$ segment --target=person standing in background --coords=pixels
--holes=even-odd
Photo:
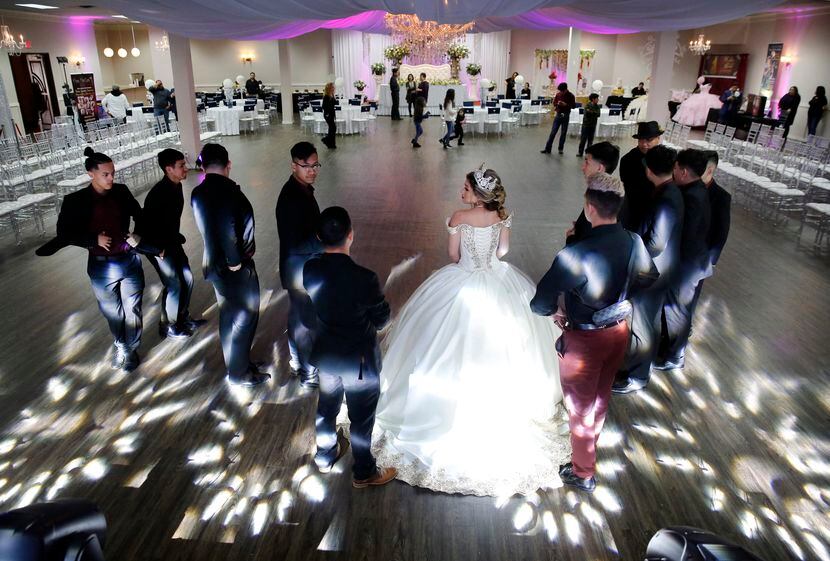
[[[457,112],[453,129],[453,136],[448,140],[458,139],[457,146],[463,146],[464,144],[463,140],[464,134],[463,127],[466,114],[464,107],[460,107]]]
[[[541,153],[550,155],[554,139],[558,131],[560,132],[558,153],[562,155],[567,134],[570,111],[576,106],[575,96],[568,89],[567,83],[563,82],[557,86],[558,92],[554,98],[552,111],[554,112],[554,119],[549,137],[545,146]]]
[[[426,101],[424,97],[417,95],[414,101],[414,113],[413,120],[415,127],[415,136],[411,141],[412,146],[415,148],[420,148],[421,146],[418,142],[419,137],[423,134],[422,122],[425,117],[425,111]]]
[[[400,86],[398,82],[398,74],[399,70],[396,68],[392,68],[392,75],[389,82],[390,92],[392,100],[391,119],[394,120],[401,120],[399,108],[399,104]]]
[[[515,78],[519,75],[518,72],[514,72],[511,76],[506,79],[506,90],[505,99],[516,99],[515,84]]]
[[[251,72],[248,79],[245,84],[245,87],[247,95],[252,96],[259,97],[261,93],[262,82],[256,79],[256,74],[253,72]]]
[[[787,139],[789,130],[793,123],[801,100],[797,87],[793,86],[789,88],[788,93],[781,97],[778,104],[779,114],[779,120],[783,122],[784,132],[783,137]]]
[[[449,143],[452,137],[454,121],[456,117],[456,108],[454,103],[455,93],[455,89],[449,88],[446,93],[442,108],[442,119],[444,120],[446,127],[446,134],[439,140],[445,149],[450,148],[451,147]]]
[[[161,80],[157,80],[154,86],[148,89],[153,97],[154,117],[162,116],[163,114],[166,130],[165,132],[169,132],[169,115],[172,102],[173,93],[164,87]]]
[[[823,116],[824,111],[827,109],[828,101],[826,95],[824,86],[817,86],[815,94],[809,103],[808,116],[808,134],[812,135],[816,135],[818,125]]]
[[[601,113],[601,109],[598,103],[599,95],[595,93],[589,94],[588,102],[585,106],[577,157],[583,157],[583,153],[586,146],[589,147],[593,144],[593,140],[596,132],[597,123]]]
[[[631,94],[633,98],[634,97],[642,96],[646,95],[646,91],[644,87],[644,83],[640,82],[637,87],[632,88]]]
[[[414,75],[410,73],[407,77],[405,85],[406,89],[406,101],[408,105],[408,112],[410,117],[413,117],[413,105],[414,101],[415,93],[417,86]]]
[[[322,138],[322,142],[330,149],[336,149],[336,133],[337,129],[335,121],[336,113],[336,101],[334,95],[335,88],[333,82],[328,82],[324,89],[324,95],[322,103],[323,115],[324,119],[328,126],[328,134]]]
[[[131,108],[130,103],[120,89],[118,85],[113,85],[109,94],[105,95],[102,101],[102,105],[108,115],[114,119],[119,124],[124,124],[126,121],[127,113]]]

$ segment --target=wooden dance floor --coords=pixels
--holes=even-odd
[[[143,365],[131,375],[113,373],[109,367],[111,339],[86,277],[86,253],[71,247],[48,259],[33,255],[40,240],[29,232],[21,249],[5,236],[0,255],[0,311],[3,333],[0,349],[0,511],[57,497],[84,497],[99,503],[108,518],[107,560],[136,560],[579,560],[642,559],[649,539],[660,527],[683,524],[709,529],[741,543],[767,560],[830,558],[830,344],[830,267],[827,260],[797,251],[793,235],[764,223],[734,205],[732,231],[714,278],[706,280],[685,371],[655,374],[647,391],[613,399],[599,450],[598,488],[592,496],[561,487],[525,497],[486,498],[443,495],[396,482],[382,488],[354,491],[350,484],[350,453],[330,475],[318,475],[312,463],[315,397],[289,375],[285,331],[287,302],[276,272],[278,249],[274,209],[279,190],[290,173],[288,150],[294,142],[308,138],[298,127],[274,125],[269,132],[225,139],[233,162],[232,175],[255,205],[262,309],[254,356],[267,362],[274,379],[265,389],[232,389],[224,383],[214,291],[201,277],[201,242],[188,204],[182,221],[187,250],[197,278],[191,311],[210,320],[196,337],[183,343],[158,339],[160,282],[145,260]],[[440,122],[429,118],[420,151],[410,148],[411,122],[381,119],[375,135],[339,138],[337,151],[328,151],[317,141],[323,166],[316,188],[321,208],[335,203],[349,208],[355,224],[354,258],[388,280],[388,296],[395,312],[431,271],[447,263],[444,219],[457,207],[465,173],[484,161],[502,175],[514,219],[509,260],[538,281],[564,242],[564,232],[580,211],[583,186],[575,139],[569,139],[564,156],[539,154],[550,126],[523,128],[513,138],[468,137],[464,147],[444,151],[438,143]],[[186,183],[186,198],[201,178],[194,172]],[[504,372],[504,384],[513,384],[515,372]]]

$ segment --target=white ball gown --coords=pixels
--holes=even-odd
[[[711,84],[706,84],[700,87],[700,92],[695,94],[691,94],[686,100],[682,102],[678,108],[673,120],[678,123],[685,125],[696,127],[705,125],[707,121],[710,108],[719,109],[723,106],[718,96],[709,93],[712,86]]]
[[[463,224],[448,230],[461,233],[460,260],[433,273],[408,300],[391,332],[381,374],[381,390],[373,448],[379,464],[399,468],[398,480],[441,492],[497,496],[534,493],[537,489],[561,486],[557,467],[569,460],[570,448],[567,432],[559,422],[553,420],[562,396],[554,343],[560,332],[551,319],[534,315],[528,307],[536,286],[523,272],[496,257],[501,230],[510,227],[512,217],[485,228]]]

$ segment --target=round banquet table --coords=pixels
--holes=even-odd
[[[240,135],[239,124],[240,118],[244,110],[242,106],[231,108],[222,106],[218,107],[212,107],[207,109],[207,114],[215,120],[215,130],[219,132],[223,135]]]

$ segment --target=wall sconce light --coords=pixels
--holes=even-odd
[[[792,64],[796,59],[796,57],[792,55],[784,55],[780,57],[780,61],[783,63],[787,66],[791,66]]]
[[[242,55],[242,62],[243,64],[248,63],[252,63],[255,58],[255,54],[247,54],[247,53]]]
[[[70,63],[78,68],[85,64],[85,59],[86,58],[81,55],[73,55],[69,57],[69,61]]]

